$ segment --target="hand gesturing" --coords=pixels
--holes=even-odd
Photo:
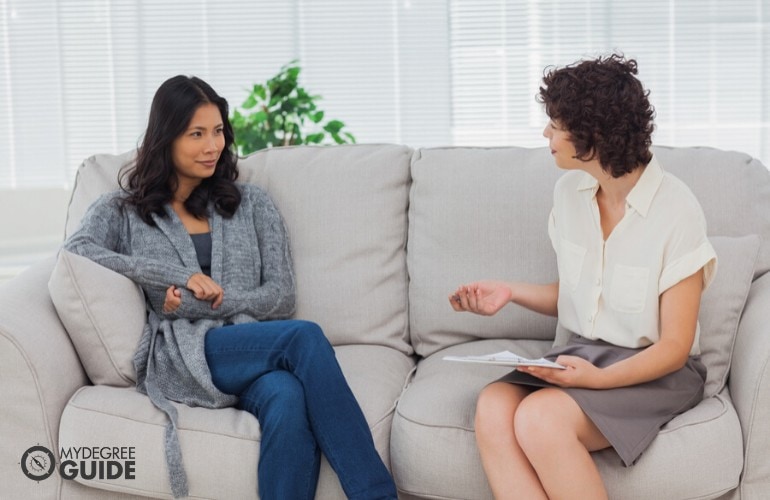
[[[460,312],[465,311],[488,316],[496,313],[511,300],[512,294],[510,287],[507,283],[496,281],[481,281],[465,285],[461,285],[449,298],[450,304],[454,310]]]

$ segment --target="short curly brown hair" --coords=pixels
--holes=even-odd
[[[623,55],[613,54],[607,57],[583,61],[558,69],[552,69],[545,74],[542,85],[539,90],[538,101],[544,104],[547,115],[553,120],[557,120],[569,133],[576,149],[578,159],[588,161],[597,157],[603,169],[616,178],[650,162],[652,156],[650,149],[652,141],[654,110],[648,99],[649,93],[635,76],[637,72],[637,62],[633,59],[626,60]]]

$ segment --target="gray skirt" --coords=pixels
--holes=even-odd
[[[602,390],[575,388],[561,388],[575,400],[617,452],[626,466],[632,466],[659,432],[660,428],[673,418],[695,406],[702,400],[707,370],[698,356],[691,356],[684,367],[677,371],[656,380],[632,386]],[[552,348],[544,357],[553,361],[560,355],[571,355],[583,358],[602,368],[632,356],[642,350],[621,347],[599,340],[592,340],[573,335],[566,345]],[[524,372],[514,371],[497,380],[504,382],[541,388],[555,386]]]

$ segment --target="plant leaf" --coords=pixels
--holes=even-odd
[[[338,120],[331,120],[323,127],[326,131],[332,134],[336,134],[344,127],[344,123]]]
[[[242,106],[245,109],[251,109],[255,107],[257,103],[256,97],[252,92],[243,103]]]
[[[306,143],[311,144],[320,144],[324,139],[326,134],[322,132],[312,134],[308,134],[305,138]]]
[[[264,122],[268,119],[268,115],[267,114],[264,110],[259,110],[261,111],[256,112],[251,115],[252,121],[255,124],[260,124]]]
[[[260,99],[264,101],[266,98],[266,88],[264,85],[260,84],[255,84],[253,88],[253,95],[257,95]]]

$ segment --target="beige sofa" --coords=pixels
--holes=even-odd
[[[334,345],[340,362],[370,424],[378,450],[391,469],[403,498],[485,499],[491,497],[475,448],[473,418],[476,395],[484,385],[508,369],[442,361],[444,355],[477,354],[510,349],[535,357],[563,338],[555,320],[511,306],[493,318],[453,313],[445,298],[460,282],[487,277],[544,282],[557,278],[555,260],[545,229],[555,181],[560,174],[545,148],[444,148],[416,149],[395,145],[356,145],[333,147],[301,147],[263,151],[241,161],[242,180],[265,187],[283,214],[290,232],[298,286],[297,317],[319,322]],[[0,288],[0,498],[87,499],[170,498],[161,443],[165,419],[133,386],[132,352],[143,323],[142,295],[133,283],[82,258],[62,253],[58,258],[42,262]],[[594,454],[612,499],[770,498],[770,239],[770,173],[761,163],[743,154],[704,148],[655,148],[662,166],[689,184],[703,206],[719,259],[718,278],[704,296],[701,317],[703,356],[710,370],[705,398],[698,406],[670,422],[633,468],[624,468],[613,450]],[[211,410],[178,405],[180,435],[192,498],[255,499],[260,425],[251,415],[234,409]],[[57,467],[47,479],[39,479],[48,466],[37,445],[53,451],[55,462],[81,448],[121,448],[132,451],[133,466],[121,459],[121,476],[63,479]],[[96,155],[81,165],[68,214],[67,233],[72,233],[88,205],[103,191],[115,188],[117,169],[129,156]],[[317,498],[344,498],[335,475],[324,460]],[[74,462],[83,471],[96,466]]]

